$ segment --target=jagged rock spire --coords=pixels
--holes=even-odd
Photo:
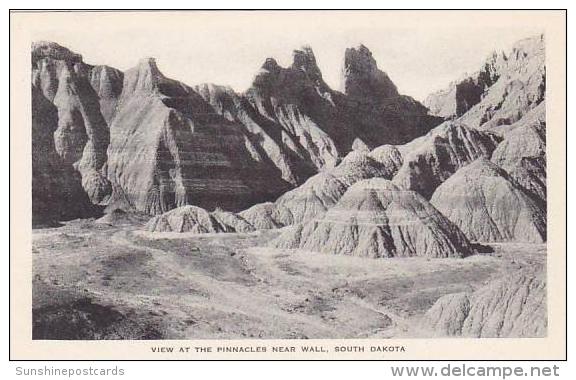
[[[317,65],[316,59],[312,49],[310,46],[306,45],[301,48],[293,51],[293,59],[292,68],[303,71],[313,80],[321,80],[322,76],[321,72]]]
[[[345,52],[342,83],[342,89],[348,96],[359,98],[393,98],[399,95],[396,87],[387,74],[380,70],[370,50],[365,46],[361,44],[356,48],[348,48]]]

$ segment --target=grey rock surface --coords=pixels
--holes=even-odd
[[[92,73],[98,69],[83,62],[82,57],[57,44],[50,42],[37,42],[32,45],[32,86],[40,92],[57,110],[57,128],[54,132],[54,146],[58,154],[65,163],[73,166],[81,175],[83,188],[93,203],[98,204],[106,201],[110,195],[112,188],[106,177],[107,148],[109,141],[109,133],[106,121],[100,110],[99,96],[91,84]],[[33,102],[33,112],[37,103]]]
[[[329,209],[327,213],[317,219],[291,226],[279,237],[270,244],[278,248],[298,249],[325,253],[379,258],[420,256],[436,258],[443,257],[463,257],[473,252],[467,239],[459,229],[416,192],[401,189],[388,180],[380,178],[374,178],[355,183],[349,188],[336,205]]]
[[[546,282],[542,271],[536,271],[528,269],[502,279],[494,280],[472,293],[462,293],[446,295],[440,298],[426,314],[423,319],[423,325],[431,329],[439,335],[484,338],[501,338],[542,337],[546,336],[547,323],[546,302]]]
[[[53,42],[37,42],[32,47],[32,83],[58,110],[58,127],[54,135],[54,146],[63,161],[72,165],[81,175],[84,189],[93,203],[156,215],[180,206],[192,204],[211,210],[220,207],[229,211],[237,211],[260,202],[273,200],[290,189],[299,186],[316,173],[332,168],[353,149],[366,151],[387,142],[404,143],[425,133],[440,121],[428,115],[426,108],[412,99],[398,94],[389,78],[379,69],[365,46],[355,54],[350,49],[345,57],[346,76],[350,95],[334,91],[325,83],[311,48],[307,47],[294,51],[292,65],[282,68],[272,57],[266,60],[247,91],[240,94],[227,87],[208,84],[191,87],[163,76],[154,59],[143,59],[136,67],[123,72],[108,66],[93,66],[84,63],[79,55]],[[360,96],[356,88],[374,80],[372,92]]]
[[[251,232],[255,229],[245,220],[234,214],[218,210],[211,213],[199,207],[187,205],[169,211],[163,214],[152,217],[146,225],[145,229],[151,232],[188,232],[200,234],[205,233],[234,232]]]
[[[430,109],[432,114],[452,119],[456,119],[470,127],[496,130],[520,120],[523,116],[539,105],[545,98],[546,79],[545,62],[545,42],[543,34],[519,41],[507,52],[494,52],[485,62],[479,71],[459,81],[454,82],[447,88],[429,96],[424,103]]]
[[[500,241],[518,241],[540,243],[546,241],[546,211],[531,197],[501,168],[483,157],[469,165],[462,168],[438,187],[431,198],[431,203],[442,213],[463,231],[471,241],[489,242]]]
[[[481,157],[489,158],[501,139],[493,134],[473,129],[451,122],[446,122],[431,131],[426,135],[398,148],[403,156],[403,163],[394,178],[394,182],[402,188],[416,191],[428,199],[430,198],[436,188],[460,168]]]
[[[546,116],[545,101],[529,112],[521,119],[515,123],[503,134],[504,139],[494,151],[491,160],[504,169],[535,199],[545,208],[547,203],[546,178]]]

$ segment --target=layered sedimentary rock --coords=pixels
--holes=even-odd
[[[493,153],[491,160],[504,169],[531,195],[545,208],[546,202],[546,135],[545,102],[542,102],[519,121],[511,125],[504,135],[504,139],[498,146]]]
[[[159,70],[153,59],[144,59],[137,67],[127,71],[124,76],[123,91],[118,104],[118,109],[110,128],[111,141],[108,153],[108,175],[114,186],[114,202],[151,214],[160,214],[176,207],[193,204],[209,209],[220,207],[231,209],[243,208],[259,200],[271,198],[288,189],[288,184],[280,178],[277,168],[262,157],[238,124],[225,118],[219,114],[199,95],[191,88],[179,82],[166,78]]]
[[[481,157],[489,158],[501,139],[495,135],[473,129],[451,122],[446,122],[428,133],[428,134],[398,148],[403,158],[403,163],[394,178],[394,182],[402,188],[416,191],[425,197],[429,199],[437,187],[460,168]]]
[[[431,95],[426,99],[425,104],[430,108],[431,113],[448,118],[457,119],[470,127],[492,129],[497,131],[501,126],[509,125],[519,120],[531,110],[539,105],[545,98],[546,77],[545,68],[545,46],[544,35],[522,40],[515,44],[509,52],[493,53],[486,61],[478,72],[460,81],[455,82],[446,89]]]
[[[336,205],[329,209],[322,217],[290,227],[279,237],[272,242],[273,247],[294,249],[295,248],[325,253],[379,258],[419,256],[434,257],[464,257],[472,252],[469,242],[460,230],[416,192],[400,189],[389,180],[377,178],[358,182],[349,188]]]
[[[317,218],[334,206],[350,186],[361,180],[375,178],[394,179],[395,184],[404,189],[417,191],[429,199],[436,187],[462,167],[480,157],[489,158],[501,139],[492,133],[471,129],[451,123],[443,123],[424,136],[404,145],[397,146],[383,145],[369,152],[352,152],[341,161],[336,167],[322,172],[312,177],[301,186],[284,194],[273,203],[257,205],[241,213],[257,228],[276,228]]]
[[[396,147],[386,145],[376,149],[372,152],[351,152],[335,167],[317,174],[309,179],[302,185],[282,195],[276,202],[256,205],[249,209],[240,214],[259,229],[276,228],[317,218],[337,203],[348,188],[358,181],[375,177],[391,178],[401,164],[401,157]]]
[[[57,110],[57,128],[53,134],[53,141],[56,151],[64,163],[71,165],[81,174],[83,188],[93,203],[97,204],[107,200],[111,193],[111,186],[106,177],[106,166],[107,157],[106,153],[109,141],[109,134],[106,121],[100,110],[100,100],[98,94],[92,86],[91,77],[102,68],[87,65],[83,62],[81,56],[57,44],[49,42],[39,42],[32,45],[32,86],[38,90]],[[113,78],[108,78],[111,83]],[[110,95],[109,100],[114,96]]]
[[[312,50],[308,47],[294,51],[292,65],[281,68],[274,59],[266,59],[247,92],[239,94],[227,87],[212,85],[189,86],[163,76],[153,59],[144,59],[134,68],[124,73],[109,66],[92,66],[84,63],[81,56],[55,43],[42,42],[34,44],[32,51],[32,84],[58,109],[57,128],[54,134],[55,149],[65,163],[72,165],[81,175],[83,188],[93,203],[108,205],[108,209],[123,208],[157,215],[179,206],[193,204],[211,210],[217,207],[235,211],[260,202],[275,199],[288,190],[302,184],[312,175],[335,166],[351,150],[368,150],[386,142],[403,143],[428,131],[439,119],[427,115],[426,108],[408,97],[399,95],[390,79],[378,69],[368,50],[364,47],[355,54],[347,52],[345,59],[347,89],[345,94],[330,89],[323,79]],[[373,81],[370,94],[363,94],[357,89]]]
[[[156,216],[150,219],[145,228],[149,231],[154,232],[188,232],[200,234],[205,233],[230,232],[247,232],[254,231],[254,228],[244,220],[236,215],[218,210],[211,213],[199,207],[187,205]]]
[[[465,293],[451,294],[441,297],[428,311],[423,319],[423,325],[439,335],[484,338],[506,337],[510,338],[531,337],[546,337],[547,324],[546,301],[546,282],[542,271],[523,270],[520,272],[491,282],[485,286],[472,293]]]
[[[488,160],[481,158],[469,165],[462,168],[437,188],[431,199],[431,203],[443,214],[462,230],[471,241],[489,242],[494,241],[517,241],[541,243],[546,240],[546,211],[515,182],[504,170]]]

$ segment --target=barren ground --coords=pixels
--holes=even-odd
[[[369,259],[264,248],[265,242],[278,235],[278,230],[246,234],[153,234],[139,231],[140,226],[109,226],[78,220],[57,228],[35,229],[33,235],[33,338],[38,339],[155,339],[236,338],[314,338],[424,337],[429,334],[418,327],[420,317],[441,295],[473,290],[490,280],[520,268],[545,263],[546,245],[492,244],[494,252],[461,259],[429,259],[423,258]]]

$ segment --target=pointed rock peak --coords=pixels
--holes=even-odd
[[[70,61],[74,63],[82,61],[82,56],[73,52],[57,43],[49,41],[37,41],[32,43],[32,59],[33,63],[40,59],[45,58],[50,58],[60,60]]]
[[[365,46],[362,44],[354,48],[347,48],[345,52],[345,67],[353,66],[359,69],[366,70],[372,70],[377,69],[377,65],[375,60],[372,55],[371,51]]]
[[[293,51],[293,59],[292,68],[298,70],[305,72],[311,79],[316,80],[320,80],[322,77],[320,69],[318,68],[315,56],[311,47],[306,45],[299,49]]]
[[[381,100],[384,98],[393,98],[399,95],[396,87],[387,74],[378,69],[376,61],[373,57],[371,51],[365,46],[361,44],[357,48],[347,48],[345,52],[342,83],[342,89],[348,96],[359,98],[368,98],[374,100]]]
[[[270,71],[272,72],[280,69],[280,67],[277,62],[274,58],[269,57],[268,59],[267,57],[261,68],[265,70]]]
[[[124,87],[128,93],[136,91],[152,91],[156,89],[159,82],[165,80],[165,78],[158,68],[154,58],[144,58],[138,62],[137,66],[127,71],[124,77]]]
[[[157,66],[156,59],[152,57],[142,58],[138,63],[138,68],[139,72],[144,73],[148,73],[153,76],[156,77],[163,77],[162,73],[160,71]]]
[[[316,66],[316,61],[315,56],[311,47],[306,45],[301,48],[294,50],[292,54],[293,58],[293,67],[298,68],[312,66]]]

